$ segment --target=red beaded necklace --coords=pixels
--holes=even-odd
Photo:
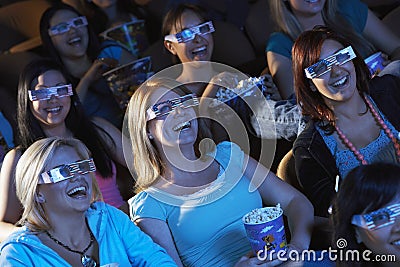
[[[364,96],[365,97],[363,97],[369,108],[373,116],[378,123],[382,129],[384,129],[385,133],[393,143],[396,153],[398,162],[400,162],[400,145],[398,141],[388,126],[387,126],[382,118],[378,112],[377,112],[368,98]],[[339,137],[348,148],[353,152],[356,157],[362,164],[363,165],[367,165],[368,163],[365,159],[364,157],[347,138],[337,125],[335,125],[335,128],[337,132]]]

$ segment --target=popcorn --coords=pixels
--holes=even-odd
[[[210,107],[212,108],[217,106],[221,104],[222,101],[224,103],[238,96],[240,96],[245,97],[250,95],[254,92],[252,90],[255,86],[259,85],[262,85],[264,78],[263,76],[259,77],[251,77],[247,79],[239,81],[239,82],[235,88],[228,88],[220,87],[217,93],[216,94],[216,99],[211,102]]]
[[[250,212],[244,217],[244,221],[245,223],[256,224],[271,221],[277,218],[282,214],[282,210],[279,203],[275,207],[263,208],[259,209],[255,209]]]

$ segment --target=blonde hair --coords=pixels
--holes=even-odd
[[[324,7],[322,11],[322,16],[325,24],[333,30],[345,36],[356,49],[365,57],[373,53],[375,50],[374,46],[360,34],[355,31],[353,26],[342,16],[338,12],[338,0],[326,0]],[[298,20],[291,10],[289,1],[277,0],[269,0],[270,10],[271,16],[280,30],[289,36],[294,42],[304,30],[301,26]]]
[[[164,88],[169,89],[181,96],[191,94],[191,91],[177,81],[167,78],[153,78],[140,86],[132,96],[127,109],[128,121],[128,128],[133,156],[133,165],[137,176],[136,185],[138,191],[148,188],[158,180],[165,170],[165,164],[162,160],[160,155],[161,151],[158,150],[149,138],[147,132],[147,126],[146,113],[150,105],[150,98],[153,92],[160,88]],[[206,123],[203,118],[198,118],[198,135],[195,144],[196,154],[200,157],[208,154],[214,150],[215,146],[209,142],[199,142],[205,138],[211,138],[211,133]]]
[[[16,180],[16,192],[17,196],[24,208],[22,216],[19,223],[27,226],[30,230],[35,232],[49,230],[51,227],[47,219],[47,216],[41,202],[40,204],[38,201],[36,196],[40,174],[44,172],[48,167],[50,161],[54,155],[56,150],[64,146],[68,146],[74,148],[78,155],[83,159],[87,159],[91,157],[90,152],[82,142],[76,139],[71,138],[49,137],[34,142],[24,153],[21,157],[16,167],[15,182]],[[93,173],[90,173],[92,180],[92,202],[96,201],[101,199],[101,194],[97,182]]]

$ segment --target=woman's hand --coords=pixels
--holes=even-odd
[[[111,69],[116,67],[118,65],[118,61],[116,59],[110,58],[100,58],[95,60],[91,66],[85,74],[83,78],[87,80],[87,81],[91,83],[101,78],[102,74]]]
[[[79,97],[82,102],[84,101],[88,90],[91,85],[96,81],[100,79],[103,73],[117,66],[118,65],[118,61],[114,59],[110,58],[99,58],[101,59],[96,59],[81,79],[79,83],[76,88],[77,93]]]

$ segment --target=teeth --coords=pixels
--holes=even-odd
[[[201,47],[193,50],[193,53],[198,53],[206,50],[206,47],[204,46]]]
[[[82,39],[79,37],[75,37],[77,38],[74,38],[68,41],[70,42],[67,43],[71,44],[77,42],[78,42]]]
[[[343,85],[346,81],[347,77],[343,77],[343,78],[334,83],[333,86],[338,86]]]
[[[53,108],[51,108],[45,109],[49,112],[52,113],[59,112],[61,109],[61,107],[57,107]]]
[[[80,187],[75,188],[71,190],[68,192],[67,193],[68,195],[72,195],[77,192],[81,191],[86,192],[86,188],[84,186],[80,186]]]
[[[174,131],[178,131],[185,127],[190,127],[190,122],[188,121],[184,122],[183,122],[179,124],[173,128]]]

